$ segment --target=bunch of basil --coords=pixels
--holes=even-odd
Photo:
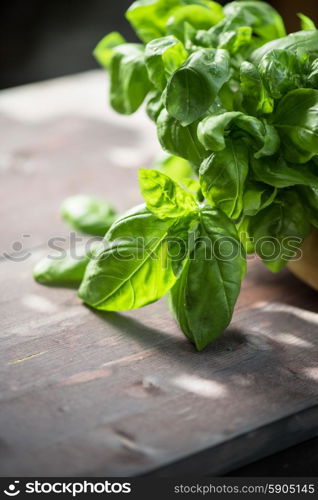
[[[294,254],[313,226],[318,227],[318,32],[310,19],[300,13],[302,31],[286,36],[284,24],[279,14],[268,4],[260,1],[246,0],[229,3],[224,9],[218,3],[208,0],[137,0],[128,10],[126,16],[143,43],[127,43],[117,31],[107,35],[95,49],[95,57],[110,72],[110,103],[118,113],[131,114],[145,101],[148,115],[155,122],[161,147],[169,154],[154,170],[140,170],[139,181],[145,205],[137,207],[114,221],[105,237],[105,244],[97,250],[90,261],[86,255],[80,274],[84,275],[78,292],[82,300],[94,308],[115,311],[139,308],[157,300],[169,292],[171,308],[184,333],[199,351],[220,335],[230,322],[246,267],[246,253],[257,253],[272,272],[278,272]],[[64,263],[64,277],[73,273],[73,263],[68,261]],[[40,272],[34,272],[37,279],[48,282],[55,280],[44,279],[43,264]]]

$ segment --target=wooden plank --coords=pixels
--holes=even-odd
[[[74,291],[45,288],[33,282],[31,275],[33,265],[47,249],[47,241],[53,236],[68,238],[70,234],[58,218],[58,207],[64,196],[83,191],[103,195],[122,210],[140,201],[135,170],[124,162],[134,150],[142,165],[149,165],[155,148],[155,138],[140,117],[115,124],[82,110],[78,115],[71,108],[69,116],[49,115],[33,111],[32,122],[23,123],[15,101],[20,99],[22,109],[26,112],[30,93],[43,92],[55,94],[55,84],[62,93],[60,81],[49,84],[43,91],[42,84],[5,94],[0,100],[3,167],[1,171],[3,232],[1,252],[13,253],[13,241],[23,241],[28,258],[18,263],[3,256],[0,265],[1,298],[0,369],[0,475],[127,475],[220,474],[317,434],[318,374],[318,302],[316,293],[298,281],[286,270],[275,276],[253,259],[249,264],[249,270],[232,324],[221,338],[202,353],[197,353],[182,335],[168,311],[164,300],[140,310],[122,314],[94,312],[81,304]],[[98,73],[66,79],[66,87],[77,96],[96,86],[103,90],[103,81]]]
[[[232,471],[243,464],[252,463],[259,459],[277,452],[277,440],[282,448],[287,448],[292,444],[305,441],[312,436],[312,430],[316,425],[318,417],[318,405],[312,407],[284,418],[275,422],[275,425],[271,424],[259,427],[250,432],[224,442],[217,446],[208,448],[200,453],[192,455],[172,464],[160,468],[145,474],[160,477],[167,477],[175,475],[199,476],[213,474],[214,476],[223,475]],[[283,477],[290,476],[284,469],[279,474],[273,465],[270,474],[264,473],[264,469],[258,469],[256,474],[251,474],[249,465],[246,469],[245,475],[255,477],[271,475]],[[299,458],[294,460],[295,471],[294,476],[310,476],[303,463],[299,464]],[[312,455],[312,448],[308,445],[309,455],[307,462],[311,462],[314,468],[315,459]],[[293,429],[292,441],[290,441],[290,433],[285,429]],[[231,475],[236,477],[237,471]],[[244,448],[245,453],[241,454]],[[280,462],[275,461],[275,465]]]

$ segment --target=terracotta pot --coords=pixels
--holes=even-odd
[[[294,274],[303,281],[318,291],[318,229],[313,229],[309,236],[305,240],[301,248],[302,252],[302,257],[298,260],[289,262],[288,267],[292,272]]]

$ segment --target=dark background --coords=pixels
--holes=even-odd
[[[0,88],[8,87],[96,68],[97,66],[91,54],[94,47],[101,37],[110,31],[118,30],[130,41],[134,41],[135,37],[128,23],[124,17],[124,13],[133,0],[6,0],[2,3],[1,14],[0,59]],[[284,16],[288,30],[293,31],[299,29],[299,23],[295,13],[301,11],[318,21],[318,0],[272,0],[271,2],[280,12]]]

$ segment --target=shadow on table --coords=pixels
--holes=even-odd
[[[257,265],[257,273],[253,273],[249,278],[251,287],[263,288],[265,297],[268,290],[279,289],[279,300],[273,300],[255,309],[249,309],[243,312],[245,329],[235,326],[235,316],[232,324],[221,337],[199,354],[204,356],[208,352],[227,350],[232,350],[245,343],[246,337],[245,332],[259,322],[260,314],[268,329],[272,325],[271,333],[287,329],[289,333],[304,339],[308,330],[310,334],[314,331],[318,332],[318,292],[314,290],[293,276],[287,269],[278,274],[272,274],[263,266]],[[138,311],[139,318],[145,318],[146,322],[126,315],[127,314],[91,310],[106,322],[111,324],[126,335],[132,337],[146,347],[166,348],[166,344],[171,348],[180,350],[184,352],[196,352],[190,343],[185,341],[183,337],[176,333],[178,329],[175,323],[171,318],[171,334],[146,325],[148,314],[144,314],[145,308]],[[133,314],[138,314],[134,310]]]
[[[286,379],[291,394],[293,390],[293,381],[296,377],[304,383],[308,382],[308,392],[316,387],[318,380],[314,360],[318,350],[318,294],[297,279],[287,271],[273,277],[266,271],[259,276],[263,287],[272,287],[276,282],[283,299],[241,312],[224,334],[200,353],[196,352],[192,344],[185,339],[173,320],[165,325],[165,331],[147,325],[149,314],[139,310],[140,320],[125,314],[96,311],[92,312],[120,332],[123,337],[138,343],[145,350],[155,350],[158,356],[177,364],[180,368],[205,378],[224,381],[224,376],[234,379],[243,375],[247,379],[254,376],[256,372],[266,374],[272,379],[276,375],[278,380]],[[294,288],[296,293],[290,293]]]

